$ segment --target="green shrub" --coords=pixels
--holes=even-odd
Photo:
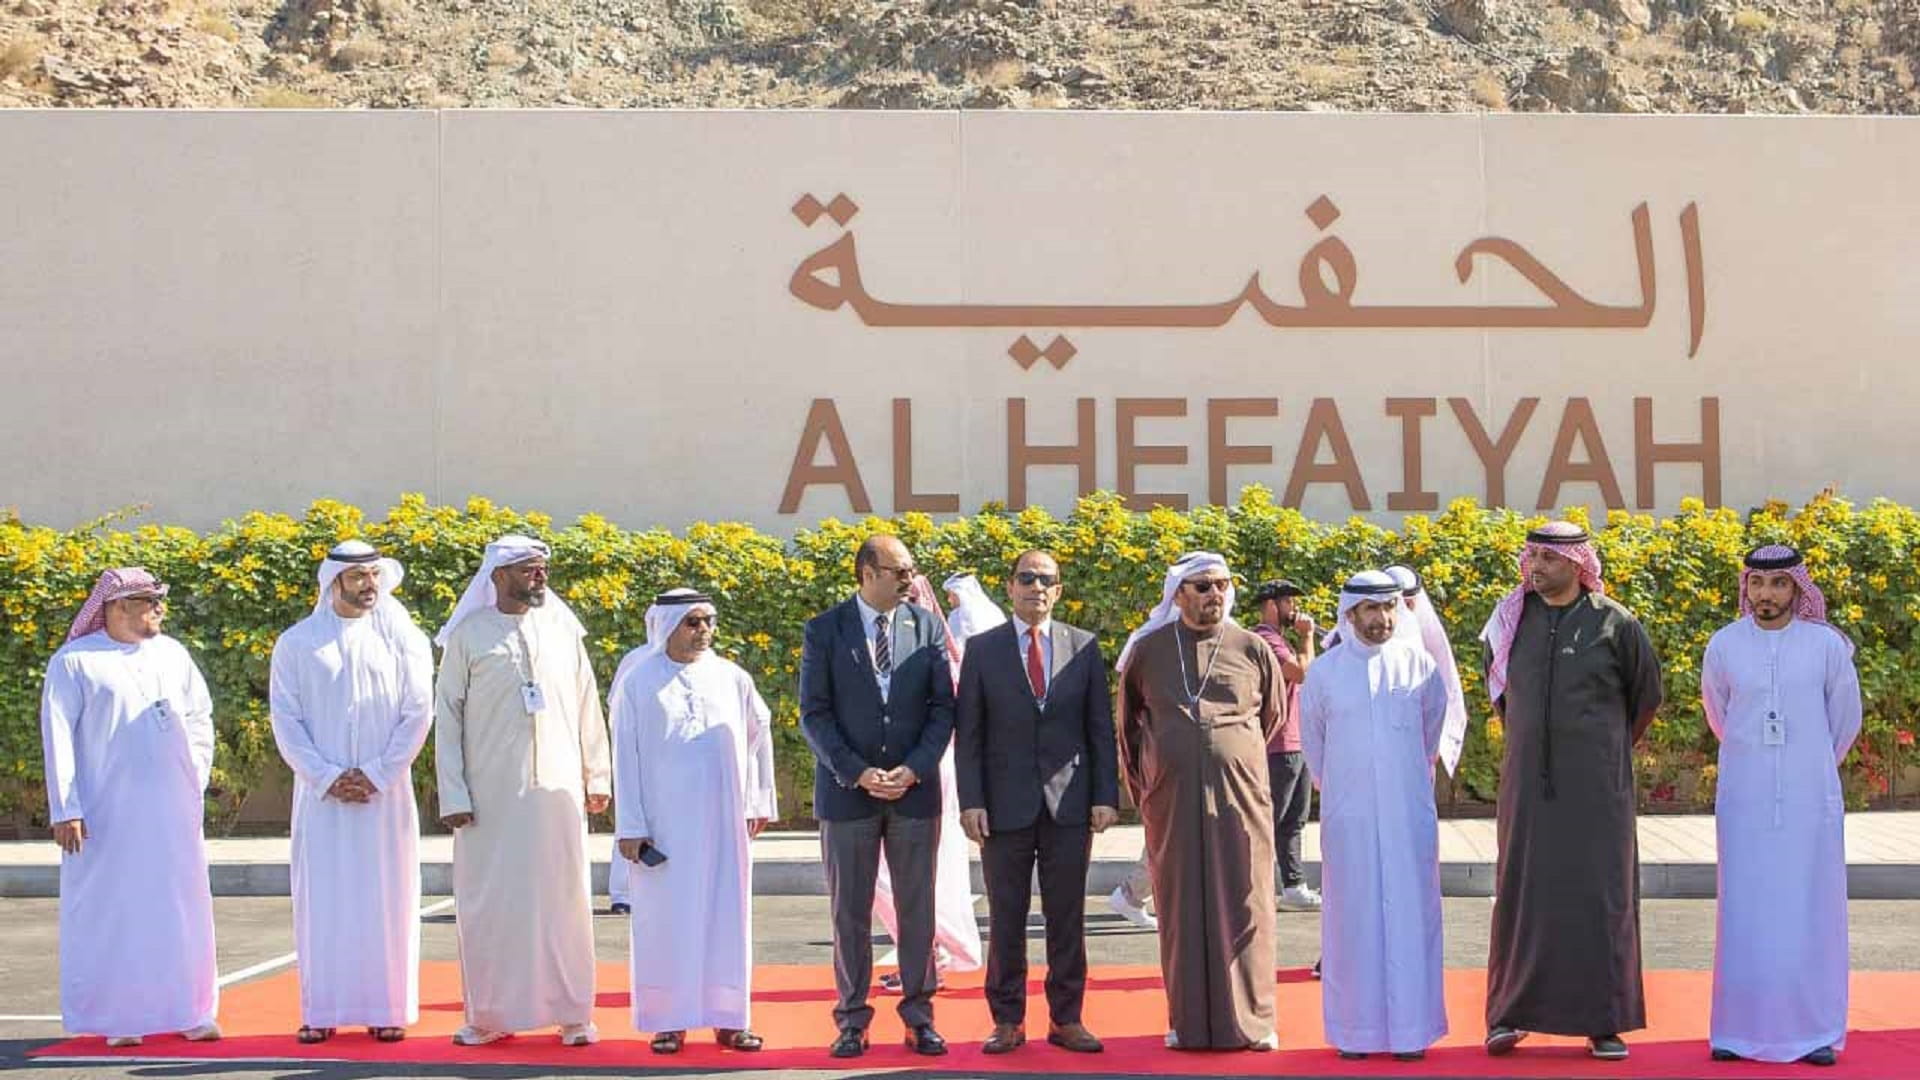
[[[592,514],[560,530],[544,514],[515,512],[478,498],[454,508],[407,495],[379,521],[339,502],[317,501],[302,518],[255,512],[210,531],[126,525],[124,512],[67,532],[0,518],[0,813],[45,818],[37,713],[44,667],[102,567],[145,564],[175,587],[168,629],[198,657],[215,697],[219,744],[208,806],[210,829],[223,832],[279,763],[266,718],[267,663],[275,636],[313,608],[315,563],[339,539],[362,536],[406,565],[400,596],[430,631],[447,616],[489,539],[520,530],[551,541],[555,584],[589,628],[591,649],[603,683],[625,651],[642,641],[644,608],[656,591],[687,583],[713,593],[722,612],[718,648],[750,670],[777,715],[782,803],[791,819],[810,816],[811,760],[797,726],[797,670],[802,623],[851,591],[854,547],[873,531],[897,531],[934,582],[959,569],[976,571],[990,595],[1001,596],[1008,561],[1026,546],[1048,546],[1060,556],[1068,584],[1060,617],[1097,633],[1109,657],[1158,597],[1164,568],[1182,552],[1199,547],[1224,552],[1244,582],[1285,575],[1309,590],[1303,606],[1324,622],[1333,609],[1338,582],[1355,569],[1403,561],[1422,573],[1452,632],[1474,721],[1454,790],[1461,798],[1491,799],[1497,786],[1501,732],[1487,719],[1476,636],[1496,600],[1516,581],[1515,557],[1532,518],[1457,501],[1436,517],[1410,516],[1396,533],[1355,518],[1341,525],[1312,521],[1252,486],[1237,506],[1131,512],[1107,492],[1086,497],[1068,517],[989,506],[975,515],[939,522],[920,514],[848,523],[830,519],[785,540],[739,524],[694,525],[683,533],[623,530]],[[1828,494],[1795,511],[1774,503],[1745,515],[1690,503],[1665,520],[1615,511],[1597,534],[1610,592],[1642,617],[1664,662],[1669,701],[1642,748],[1638,771],[1644,797],[1663,803],[1712,805],[1714,745],[1698,705],[1698,663],[1707,638],[1736,611],[1738,559],[1750,545],[1784,539],[1803,549],[1838,626],[1856,641],[1868,716],[1862,738],[1845,765],[1849,802],[1857,807],[1886,792],[1899,760],[1909,760],[1920,703],[1920,513],[1884,500],[1859,508]],[[423,800],[432,797],[432,743],[414,770]]]

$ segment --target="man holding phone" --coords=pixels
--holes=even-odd
[[[687,588],[658,595],[646,613],[647,643],[623,661],[611,689],[618,849],[627,860],[631,910],[631,1008],[635,1030],[655,1032],[650,1048],[661,1055],[679,1052],[688,1028],[711,1028],[722,1048],[756,1052],[764,1044],[748,1025],[752,955],[750,841],[776,816],[771,714],[746,671],[711,651],[718,613],[710,598]]]
[[[1319,911],[1321,896],[1305,880],[1302,861],[1302,835],[1310,813],[1312,785],[1305,768],[1297,709],[1300,690],[1315,654],[1316,624],[1296,606],[1304,591],[1290,581],[1282,579],[1264,582],[1255,593],[1259,621],[1253,631],[1272,648],[1286,684],[1285,711],[1280,728],[1267,747],[1279,873],[1279,909],[1290,911]],[[1297,651],[1288,641],[1284,631],[1292,631],[1300,643]]]

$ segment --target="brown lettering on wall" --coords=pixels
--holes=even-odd
[[[1568,483],[1593,483],[1599,487],[1605,506],[1610,509],[1624,508],[1625,504],[1597,422],[1588,399],[1580,397],[1568,399],[1536,504],[1536,509],[1549,510],[1557,506],[1561,488]],[[1576,463],[1571,460],[1573,445],[1577,438],[1583,445],[1586,462]]]
[[[1308,415],[1282,502],[1284,506],[1298,509],[1307,486],[1320,483],[1336,483],[1345,486],[1352,509],[1363,511],[1371,510],[1371,504],[1349,439],[1334,400],[1329,398],[1315,398]],[[1329,443],[1334,460],[1324,464],[1317,461],[1321,441]]]
[[[1095,436],[1095,399],[1077,398],[1077,435],[1074,444],[1030,446],[1026,440],[1026,399],[1010,397],[1007,401],[1007,505],[1013,509],[1024,509],[1027,504],[1027,471],[1033,466],[1064,465],[1077,467],[1077,494],[1083,496],[1092,493],[1095,488],[1096,451]]]
[[[1228,467],[1235,465],[1267,465],[1273,462],[1272,446],[1268,444],[1228,444],[1227,439],[1227,421],[1236,417],[1276,417],[1279,413],[1279,401],[1273,398],[1208,398],[1208,457],[1209,473],[1208,502],[1215,505],[1229,504]]]
[[[893,402],[893,437],[892,444],[894,513],[916,511],[934,513],[953,513],[959,510],[958,493],[916,493],[913,489],[912,410],[910,398],[895,398]]]
[[[1651,509],[1656,506],[1655,465],[1665,463],[1699,464],[1702,471],[1702,497],[1708,508],[1721,506],[1721,460],[1719,414],[1719,398],[1709,397],[1700,399],[1700,441],[1692,443],[1658,443],[1653,436],[1653,399],[1638,396],[1634,399],[1635,423],[1636,501],[1640,509]]]
[[[1190,503],[1186,493],[1140,492],[1136,490],[1136,471],[1141,466],[1164,465],[1185,465],[1189,459],[1186,445],[1140,444],[1136,441],[1136,422],[1142,418],[1179,418],[1187,415],[1187,401],[1179,398],[1120,398],[1116,400],[1117,453],[1117,489],[1131,510],[1146,510],[1158,505],[1183,511]]]
[[[1504,507],[1506,503],[1504,484],[1506,467],[1540,399],[1532,397],[1522,398],[1516,403],[1497,440],[1491,439],[1468,398],[1453,397],[1447,400],[1482,465],[1485,476],[1485,504],[1490,507]]]
[[[1402,429],[1402,490],[1390,492],[1387,497],[1387,509],[1394,511],[1433,511],[1439,507],[1439,494],[1423,489],[1422,421],[1437,414],[1437,400],[1433,398],[1387,398],[1385,404],[1386,415],[1400,418]]]
[[[796,513],[806,488],[821,484],[842,486],[853,512],[870,514],[872,507],[833,399],[817,398],[812,401],[796,450],[778,512],[782,514]],[[827,464],[817,465],[813,463],[823,440],[828,447],[830,459]]]

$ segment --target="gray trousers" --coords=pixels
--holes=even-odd
[[[908,1028],[932,1023],[936,975],[933,959],[935,931],[935,867],[941,819],[903,817],[892,806],[884,806],[875,815],[860,819],[819,823],[833,929],[834,968],[838,1002],[833,1012],[838,1029],[866,1030],[875,1010],[867,1003],[873,976],[872,912],[880,855],[883,844],[890,872],[898,930],[896,942],[903,995],[897,1011]]]

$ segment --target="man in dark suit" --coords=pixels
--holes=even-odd
[[[942,619],[905,601],[916,568],[907,547],[894,536],[870,537],[856,553],[857,593],[807,623],[800,672],[801,726],[817,761],[814,795],[833,922],[837,1038],[830,1051],[837,1058],[859,1057],[868,1045],[866,1030],[875,1011],[867,1002],[872,976],[872,913],[879,856],[885,846],[898,922],[897,943],[903,998],[897,1009],[907,1028],[906,1046],[923,1055],[945,1054],[946,1044],[933,1026],[935,861],[942,803],[938,767],[954,729],[954,690]]]
[[[1063,589],[1057,560],[1047,551],[1030,550],[1017,558],[1007,584],[1015,619],[968,641],[960,675],[955,759],[962,827],[981,848],[990,911],[986,995],[995,1026],[982,1051],[1003,1054],[1024,1044],[1027,961],[1026,929],[1033,873],[1037,860],[1048,964],[1045,986],[1050,1016],[1048,1043],[1078,1052],[1099,1052],[1103,1045],[1081,1022],[1087,967],[1083,910],[1093,835],[1117,821],[1118,787],[1116,747],[1106,665],[1093,635],[1050,618]]]

